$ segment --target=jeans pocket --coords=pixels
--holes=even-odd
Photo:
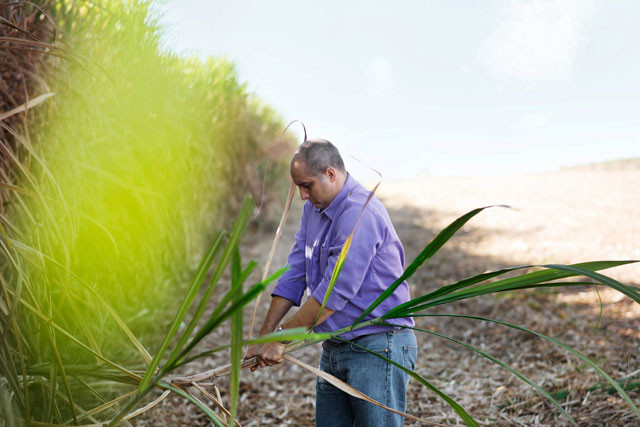
[[[404,363],[404,367],[413,371],[415,367],[417,359],[417,354],[418,346],[403,346]]]
[[[367,349],[372,352],[385,354],[389,352],[389,341],[386,333],[376,334],[368,335],[356,338],[350,346],[351,350],[357,353],[368,353]]]

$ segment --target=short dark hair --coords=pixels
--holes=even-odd
[[[337,148],[330,142],[324,139],[307,140],[299,146],[293,158],[300,156],[306,164],[307,168],[312,175],[317,176],[324,174],[328,167],[332,167],[346,174],[346,171],[343,160]]]

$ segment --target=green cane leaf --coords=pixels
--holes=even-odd
[[[471,211],[457,219],[438,234],[405,270],[403,274],[384,291],[353,323],[353,326],[361,322],[378,306],[392,295],[395,291],[404,281],[412,276],[417,270],[421,266],[429,259],[465,224],[472,218],[483,210],[494,206],[486,206],[488,207],[478,208]],[[495,206],[508,207],[504,205],[495,205]]]

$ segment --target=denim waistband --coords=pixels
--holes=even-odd
[[[392,330],[380,332],[372,334],[364,335],[359,336],[351,340],[343,341],[333,338],[323,341],[322,346],[324,350],[330,350],[334,348],[345,344],[349,344],[353,342],[357,342],[359,339],[375,335],[389,334],[408,333],[413,333],[412,329],[406,328],[398,327]]]

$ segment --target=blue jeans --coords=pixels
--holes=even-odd
[[[331,374],[384,405],[405,412],[406,404],[406,393],[409,375],[397,367],[351,343],[332,344],[325,341],[320,362],[320,369]],[[369,427],[380,426],[402,426],[405,418],[365,401],[346,394],[318,376],[316,383],[316,427],[363,426]],[[412,330],[401,329],[392,331],[368,335],[353,339],[354,343],[380,354],[409,369],[414,370],[417,357],[417,342]]]

